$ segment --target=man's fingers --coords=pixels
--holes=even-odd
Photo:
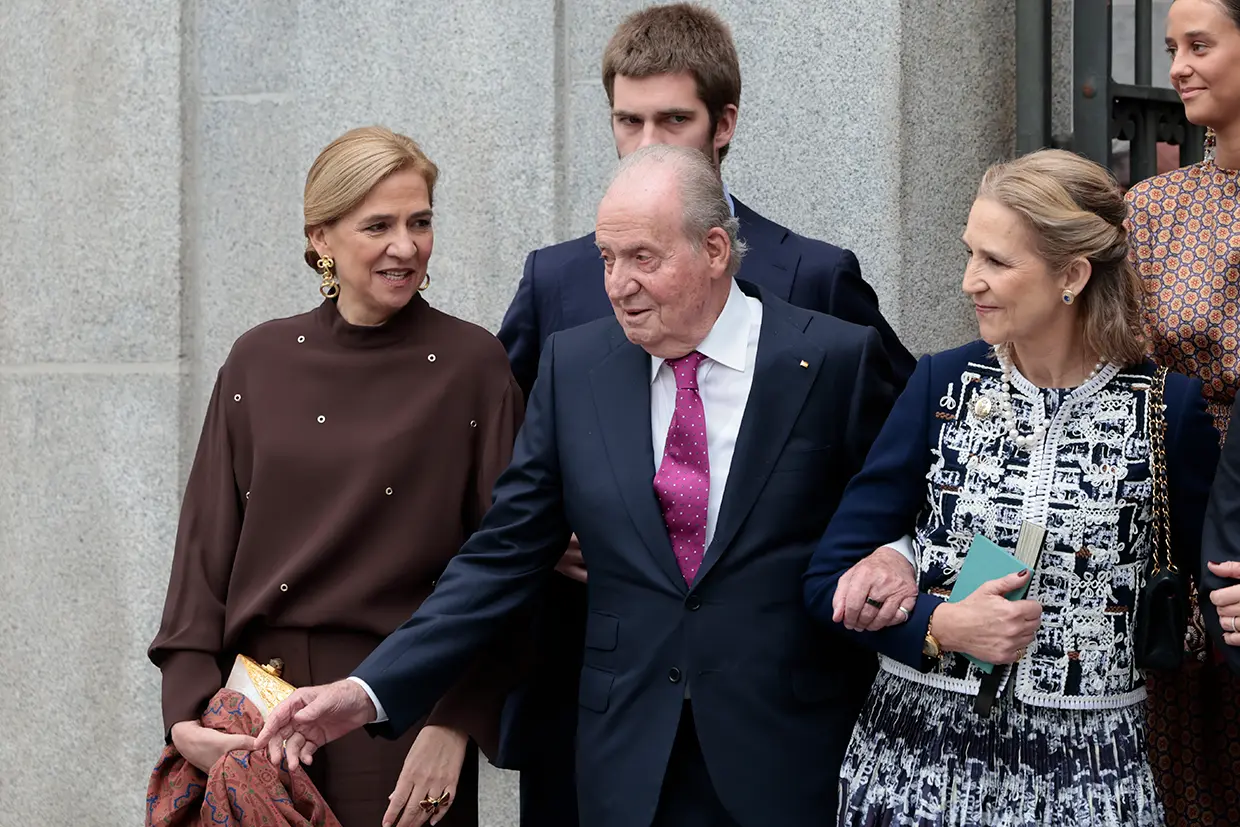
[[[308,703],[302,704],[300,708],[296,710],[289,721],[289,725],[305,725],[314,723],[324,715],[328,701],[323,693]]]
[[[897,623],[907,622],[911,617],[916,605],[918,595],[915,593],[901,601],[897,610]]]
[[[844,623],[847,629],[858,629],[861,615],[865,607],[865,599],[868,594],[870,585],[867,578],[858,576],[850,583],[845,598]]]
[[[300,766],[301,750],[305,743],[305,737],[299,732],[294,732],[287,739],[284,744],[284,751],[290,774]]]
[[[257,743],[256,747],[261,749],[271,743],[278,743],[287,737],[283,732],[292,725],[294,716],[305,706],[306,689],[299,689],[278,705],[271,711],[264,726],[257,737]]]
[[[1240,603],[1240,584],[1214,590],[1210,594],[1210,600],[1213,605],[1220,607]]]
[[[266,748],[269,760],[274,767],[279,768],[283,760],[283,745],[280,738],[276,737],[268,743]]]
[[[1207,563],[1211,571],[1218,576],[1233,579],[1240,579],[1240,561],[1226,561],[1218,563],[1211,561]]]
[[[307,741],[300,751],[300,759],[302,764],[308,766],[313,763],[313,757],[318,749],[318,745],[311,741]]]
[[[898,610],[901,605],[900,601],[893,596],[885,600],[881,609],[878,609],[869,624],[865,627],[867,631],[877,631],[897,623],[904,615]]]
[[[840,578],[837,584],[832,600],[833,614],[832,616],[833,622],[839,623],[844,618],[847,590],[854,575],[854,569],[849,569]]]

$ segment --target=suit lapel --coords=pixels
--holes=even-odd
[[[732,542],[753,507],[789,437],[824,359],[824,352],[804,336],[801,329],[786,314],[786,308],[764,301],[764,311],[758,346],[754,379],[746,405],[713,538],[694,583],[699,584]]]
[[[608,459],[622,499],[638,533],[658,566],[681,591],[688,590],[677,565],[653,486],[654,466],[651,426],[650,356],[639,347],[628,342],[618,327],[613,334],[618,340],[610,355],[590,372],[591,390]]]
[[[558,285],[562,306],[562,328],[569,328],[613,315],[613,309],[605,291],[605,281],[604,266],[594,242],[592,234],[576,241],[579,246],[571,265],[565,268]]]
[[[749,251],[742,265],[738,278],[757,284],[784,301],[789,301],[793,282],[798,263],[788,250],[783,248],[784,229],[762,217],[733,197],[736,215],[740,224],[739,235],[749,246]]]

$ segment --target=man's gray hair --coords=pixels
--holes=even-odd
[[[731,213],[721,180],[711,159],[697,149],[667,145],[651,145],[635,151],[622,159],[611,179],[611,183],[627,175],[641,175],[643,168],[658,164],[668,164],[674,170],[681,198],[684,230],[695,250],[699,251],[710,230],[717,227],[725,231],[730,241],[731,251],[727,272],[730,278],[738,274],[748,246],[739,237],[739,222]]]

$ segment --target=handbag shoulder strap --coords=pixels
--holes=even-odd
[[[1166,419],[1165,388],[1168,371],[1167,367],[1158,367],[1155,372],[1147,397],[1147,424],[1150,446],[1150,463],[1153,493],[1152,502],[1153,563],[1151,574],[1156,574],[1164,568],[1172,572],[1178,571],[1172,560],[1170,549],[1170,521],[1165,440],[1166,434]]]

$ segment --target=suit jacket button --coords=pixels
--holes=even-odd
[[[679,683],[681,679],[681,673],[679,669],[673,666],[668,672],[668,676],[669,680],[673,683]]]
[[[686,598],[685,605],[689,611],[696,611],[700,609],[702,604],[700,597],[696,594],[691,594]]]

